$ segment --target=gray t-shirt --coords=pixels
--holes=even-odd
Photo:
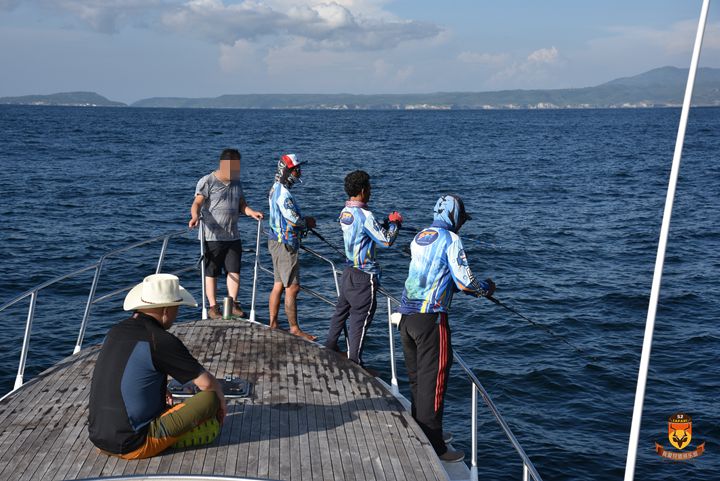
[[[243,187],[239,180],[233,180],[226,184],[220,180],[212,173],[200,178],[196,188],[196,195],[203,195],[205,199],[202,208],[202,214],[205,227],[205,239],[209,241],[230,241],[240,239],[237,225],[240,213],[240,204],[244,199]]]

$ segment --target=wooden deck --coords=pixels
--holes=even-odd
[[[445,474],[423,433],[394,397],[366,372],[339,355],[287,334],[243,321],[198,321],[175,326],[172,330],[208,370],[220,377],[230,374],[250,380],[253,384],[252,398],[245,401],[228,401],[229,412],[219,439],[208,447],[184,450],[171,450],[154,458],[137,461],[126,461],[100,454],[87,438],[87,408],[90,382],[98,347],[88,348],[44,372],[0,403],[0,480],[57,480],[115,476],[169,474],[218,475],[303,481],[310,480],[361,480],[414,481],[445,479]]]

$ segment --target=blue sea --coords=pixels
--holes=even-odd
[[[294,193],[305,214],[318,218],[318,230],[334,243],[342,242],[336,219],[344,201],[342,178],[351,170],[364,169],[372,175],[371,208],[381,217],[397,208],[410,226],[426,226],[431,221],[433,204],[441,193],[460,193],[474,218],[462,229],[469,261],[478,278],[492,277],[498,285],[496,296],[584,351],[584,357],[557,338],[483,299],[457,296],[450,316],[453,343],[483,383],[545,480],[611,480],[623,475],[639,359],[660,226],[679,115],[678,109],[612,110],[396,112],[186,110],[2,106],[0,110],[0,303],[54,276],[94,262],[104,253],[132,242],[186,228],[196,180],[214,169],[221,149],[235,146],[243,152],[242,176],[249,205],[267,211],[267,194],[280,153],[293,152],[309,163]],[[716,480],[720,471],[720,371],[718,367],[720,294],[720,109],[702,108],[691,112],[667,255],[639,446],[636,479]],[[39,293],[26,376],[32,376],[72,352],[91,281],[91,272]],[[521,463],[488,411],[480,405],[479,454],[482,479],[521,479]],[[0,392],[9,391],[15,378],[28,300],[0,314]],[[132,284],[154,270],[160,242],[128,255],[109,259],[103,270],[98,295]],[[706,441],[706,453],[692,462],[672,463],[655,454],[655,441],[668,448],[667,417],[681,410],[693,416],[693,445]],[[469,386],[456,366],[451,375],[445,421],[463,449],[469,450]],[[380,253],[384,287],[399,297],[409,264],[404,250],[413,237],[406,230],[395,247]],[[381,301],[365,353],[367,363],[389,378],[385,304]],[[122,318],[122,296],[94,306],[84,345],[99,343],[108,327]],[[299,308],[301,326],[323,339],[332,308],[304,293]],[[166,271],[193,265],[199,255],[196,234],[187,232],[169,244]],[[334,291],[327,264],[303,255],[302,282],[329,297]],[[252,253],[244,255],[241,300],[249,308],[252,276]],[[259,283],[258,317],[265,322],[270,281],[265,275]],[[246,247],[254,248],[256,224],[243,218],[240,225]],[[184,274],[183,282],[200,298],[199,272]],[[335,253],[313,236],[305,244],[339,261]],[[406,373],[399,361],[402,389],[407,393]],[[185,311],[184,319],[198,318],[199,312]],[[262,264],[270,266],[263,248]]]

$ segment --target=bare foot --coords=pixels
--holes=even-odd
[[[278,329],[279,327],[277,321],[270,321],[269,324],[269,328],[272,329]]]
[[[318,337],[307,333],[303,331],[298,327],[291,327],[289,331],[292,334],[310,341],[315,341]]]

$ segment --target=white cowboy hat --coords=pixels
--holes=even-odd
[[[171,274],[154,274],[144,278],[143,282],[133,287],[126,297],[124,303],[123,307],[125,311],[131,311],[141,309],[167,307],[185,305],[197,307],[197,304],[193,296],[179,284],[179,278]]]

